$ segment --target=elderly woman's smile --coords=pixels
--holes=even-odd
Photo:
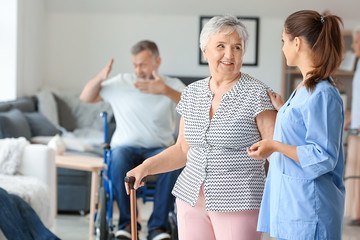
[[[228,29],[224,29],[218,33],[214,34],[209,37],[208,43],[204,51],[204,58],[209,62],[210,71],[212,76],[217,75],[231,75],[238,76],[240,69],[242,65],[243,47],[243,42],[239,35],[237,31],[229,33]]]

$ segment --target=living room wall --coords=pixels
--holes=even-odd
[[[115,59],[112,73],[125,72],[133,72],[129,50],[134,43],[143,39],[152,39],[158,44],[162,58],[161,73],[170,75],[189,76],[205,76],[209,74],[207,66],[198,65],[199,43],[199,15],[117,15],[85,13],[48,13],[46,28],[47,46],[46,50],[45,77],[48,84],[62,89],[79,91],[87,81],[97,73],[111,58]],[[254,75],[276,89],[280,89],[281,39],[280,41],[282,20],[260,18],[259,66],[255,67],[243,67],[243,71]]]
[[[40,87],[44,84],[44,51],[45,37],[44,24],[46,20],[44,17],[45,11],[44,0],[13,0],[17,2],[17,26],[16,33],[17,31],[16,40],[17,49],[16,66],[16,84],[17,88],[16,91],[17,97],[28,96],[32,95],[37,92]]]
[[[221,10],[223,6],[218,9],[200,8],[196,12],[193,8],[187,13],[176,12],[171,14],[160,10],[138,11],[134,7],[132,11],[109,9],[109,2],[103,4],[99,0],[89,12],[87,1],[82,1],[83,5],[77,4],[81,2],[54,0],[49,1],[39,0],[34,0],[36,4],[29,7],[24,14],[24,21],[28,22],[23,30],[29,38],[25,41],[22,61],[27,63],[23,73],[23,80],[20,89],[20,96],[33,94],[42,87],[48,86],[67,91],[80,92],[85,83],[97,73],[111,58],[115,59],[112,75],[119,72],[132,72],[129,49],[135,42],[144,39],[151,39],[158,43],[163,61],[160,69],[160,73],[171,75],[188,76],[208,76],[208,67],[198,65],[198,53],[199,19],[200,15],[224,14],[230,11]],[[262,80],[276,91],[281,92],[281,34],[283,22],[287,14],[274,14],[269,11],[252,11],[248,10],[256,3],[243,4],[237,3],[239,11],[231,10],[232,14],[240,16],[254,16],[260,18],[259,49],[258,67],[243,67],[242,70]],[[344,19],[346,29],[352,29],[356,21]],[[29,60],[33,61],[29,65]],[[97,1],[88,1],[92,3]],[[103,6],[107,4],[107,8]]]

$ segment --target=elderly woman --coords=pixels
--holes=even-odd
[[[240,71],[248,39],[248,34],[244,25],[234,16],[213,17],[203,28],[200,38],[200,45],[205,58],[209,64],[211,76],[190,84],[183,92],[176,110],[182,115],[177,143],[156,156],[148,159],[126,175],[136,177],[135,188],[141,186],[139,180],[145,176],[178,169],[185,166],[174,187],[173,192],[177,199],[177,211],[179,234],[179,238],[184,240],[199,239],[237,239],[251,240],[261,239],[261,233],[256,232],[257,220],[265,181],[264,160],[258,161],[249,157],[245,148],[262,139],[272,139],[276,113],[267,94],[268,87],[258,80]]]

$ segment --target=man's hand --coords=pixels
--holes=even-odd
[[[107,79],[110,72],[111,72],[113,61],[114,63],[113,57],[108,64],[98,73],[98,77],[102,80],[100,81],[103,81]]]
[[[154,71],[153,70],[152,74],[154,78],[153,80],[147,79],[149,80],[143,80],[139,79],[135,82],[134,86],[142,92],[153,94],[161,94],[165,95],[165,93],[168,87],[163,81],[158,74]]]
[[[93,103],[98,102],[103,100],[101,96],[100,97],[101,84],[103,81],[107,79],[110,72],[112,68],[112,65],[114,61],[112,58],[109,63],[92,79],[86,84],[81,94],[80,95],[80,100],[81,100],[88,103]]]
[[[276,92],[272,92],[268,90],[267,93],[274,107],[277,111],[284,105],[284,101],[282,97],[278,94]]]

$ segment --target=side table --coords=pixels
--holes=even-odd
[[[94,216],[95,212],[96,196],[98,188],[99,178],[98,172],[103,169],[103,158],[99,157],[86,156],[70,154],[65,154],[61,155],[57,155],[55,160],[56,162],[56,167],[68,168],[78,170],[88,171],[92,173],[91,181],[90,206],[89,234],[89,236],[92,236],[94,232]]]

